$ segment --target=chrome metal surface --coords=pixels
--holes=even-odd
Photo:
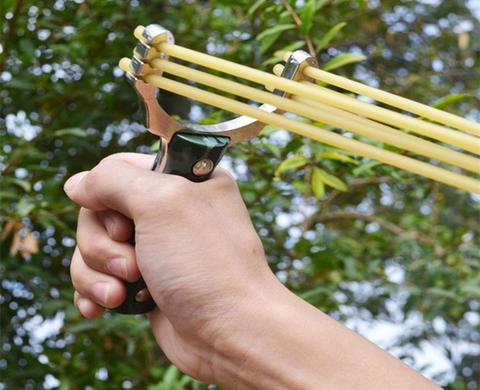
[[[143,104],[145,112],[145,124],[150,132],[166,139],[169,141],[175,132],[183,128],[181,124],[170,117],[170,115],[166,113],[160,105],[157,100],[158,89],[146,83],[142,80],[138,78],[132,82],[138,95]]]
[[[167,29],[157,24],[151,24],[146,26],[142,34],[145,39],[150,46],[161,43],[169,43],[173,44],[175,42],[173,34]]]
[[[307,66],[312,66],[318,68],[318,63],[315,57],[314,57],[307,52],[302,50],[297,50],[292,53],[289,57],[285,64],[285,66],[281,76],[296,81],[300,80],[313,81],[313,79],[306,77],[303,73],[303,68]]]
[[[215,124],[204,125],[186,120],[176,121],[169,116],[158,103],[157,98],[158,89],[149,85],[140,79],[151,72],[158,74],[161,72],[152,69],[148,63],[152,59],[163,56],[152,45],[162,42],[174,43],[173,34],[158,24],[151,24],[144,29],[143,36],[147,42],[139,42],[135,48],[131,64],[134,75],[127,74],[144,104],[146,116],[146,127],[153,133],[162,137],[169,142],[176,131],[183,129],[196,133],[228,136],[231,144],[250,140],[258,135],[264,124],[255,119],[246,116],[242,116],[226,121]],[[286,63],[281,76],[292,80],[297,80],[304,77],[302,70],[305,65],[318,66],[315,58],[305,51],[299,50],[292,53]],[[277,108],[271,105],[263,104],[258,108],[269,113],[280,112]],[[286,95],[283,91],[273,90],[275,94],[282,96]]]
[[[214,168],[214,164],[212,160],[208,159],[204,159],[197,161],[193,167],[193,173],[197,176],[203,176],[207,175],[212,172]]]

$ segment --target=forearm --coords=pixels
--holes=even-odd
[[[239,316],[245,318],[230,329],[227,337],[218,340],[215,347],[218,352],[217,366],[221,367],[217,375],[219,383],[226,388],[250,389],[254,388],[299,389],[435,389],[434,385],[408,366],[299,298],[275,281],[262,291],[258,291],[251,304],[239,305]]]

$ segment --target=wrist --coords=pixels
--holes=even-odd
[[[237,306],[237,318],[216,341],[214,347],[215,365],[215,382],[227,389],[263,389],[267,388],[284,389],[319,389],[368,388],[373,389],[396,388],[425,389],[436,388],[423,377],[403,363],[301,299],[284,287],[272,274],[272,279],[264,283],[256,293],[246,298]]]
[[[298,326],[302,326],[308,311],[316,317],[321,316],[327,317],[291,292],[277,280],[275,276],[270,271],[270,277],[263,279],[262,285],[246,293],[236,307],[235,314],[230,323],[226,325],[216,339],[213,346],[215,357],[214,366],[216,382],[226,388],[250,389],[279,388],[302,388],[305,384],[301,370],[291,366],[291,358],[288,351],[297,350],[300,346],[295,334],[299,331]],[[317,327],[316,331],[321,332]]]

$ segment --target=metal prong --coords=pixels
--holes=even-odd
[[[298,81],[299,80],[303,80],[312,81],[312,79],[304,76],[303,71],[304,67],[309,66],[318,67],[318,63],[315,57],[305,51],[301,50],[297,50],[290,54],[287,60],[281,76],[287,78]]]
[[[147,64],[142,61],[136,57],[131,58],[131,67],[135,75],[140,77],[145,76],[153,72],[154,70]]]
[[[149,59],[152,53],[152,47],[143,42],[138,42],[138,43],[135,47],[133,52],[135,57],[140,58],[138,59],[144,60]]]
[[[174,38],[170,31],[158,25],[152,24],[144,28],[142,35],[143,39],[136,46],[130,66],[134,75],[127,75],[134,85],[145,107],[146,117],[146,125],[152,133],[159,135],[169,142],[174,133],[180,129],[187,129],[195,133],[230,136],[230,144],[248,140],[256,136],[264,126],[264,124],[250,117],[242,116],[220,123],[208,125],[202,125],[186,121],[177,122],[170,117],[158,103],[156,97],[158,89],[144,82],[141,78],[153,72],[157,75],[159,71],[152,69],[148,63],[153,58],[158,58],[162,53],[153,46],[163,42],[174,43]],[[316,66],[316,60],[305,51],[296,51],[290,55],[281,76],[291,80],[297,80],[304,77],[302,73],[303,67],[307,65]],[[275,107],[264,103],[260,108],[267,112],[281,112]],[[286,96],[285,91],[275,90],[274,93],[280,96]]]
[[[125,75],[127,79],[132,86],[135,86],[135,83],[138,79],[135,75],[129,72],[125,72]]]
[[[142,35],[150,46],[162,43],[169,43],[174,44],[174,37],[171,32],[160,25],[156,24],[151,24],[146,26],[144,30]]]
[[[143,105],[145,117],[145,125],[151,133],[161,136],[169,141],[172,135],[182,127],[179,123],[170,117],[163,109],[160,105],[157,100],[158,89],[146,83],[140,79],[136,79],[133,84],[136,91]]]

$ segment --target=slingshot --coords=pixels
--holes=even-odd
[[[411,172],[466,191],[480,193],[480,180],[468,176],[468,172],[480,173],[480,159],[476,157],[480,152],[480,124],[318,69],[316,60],[304,51],[288,52],[284,65],[276,65],[272,74],[175,45],[172,33],[158,25],[138,26],[133,35],[139,40],[132,59],[122,58],[120,65],[144,102],[147,114],[147,127],[164,142],[152,170],[161,169],[165,172],[180,175],[197,182],[207,180],[229,145],[248,140],[256,136],[266,123],[344,150]],[[243,116],[213,125],[202,125],[172,119],[157,102],[156,95],[160,88]],[[401,151],[395,153],[304,122],[283,116],[280,112],[286,112],[394,146]],[[146,286],[142,279],[128,286],[127,300],[116,310],[125,313],[139,313],[153,310],[153,300],[140,301],[134,297]],[[258,89],[171,61],[170,57],[250,81],[269,91]],[[316,84],[317,81],[338,87],[350,92],[366,96],[411,114],[405,114],[368,103]],[[263,104],[257,107],[165,77],[166,74]],[[431,162],[425,162],[403,154],[403,152],[428,158]],[[448,168],[440,167],[439,163],[449,164]]]

